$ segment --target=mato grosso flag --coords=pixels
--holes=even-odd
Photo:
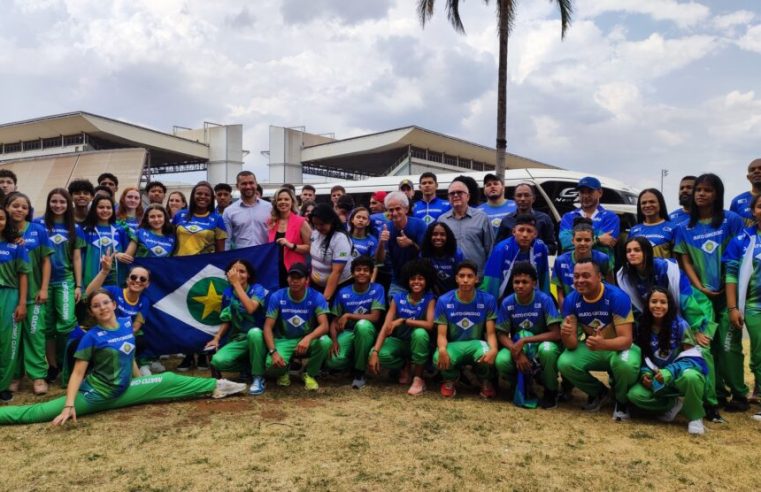
[[[257,272],[255,281],[271,292],[278,288],[278,255],[276,243],[210,254],[163,258],[136,258],[134,264],[147,268],[151,273],[150,285],[145,293],[150,306],[143,329],[147,355],[155,355],[196,352],[201,350],[217,331],[221,324],[222,294],[229,285],[226,278],[226,269],[236,259],[247,259]],[[262,306],[260,311],[264,313],[266,306]]]

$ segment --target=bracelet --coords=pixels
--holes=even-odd
[[[292,247],[290,248],[292,251],[296,251],[297,245],[294,243],[292,243]]]
[[[727,307],[728,311],[738,310],[740,309],[736,306],[734,307]]]
[[[76,285],[75,288],[80,288],[81,290],[81,285]]]

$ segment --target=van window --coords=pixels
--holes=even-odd
[[[578,193],[575,182],[565,181],[548,181],[541,183],[542,188],[552,200],[555,207],[561,216],[575,208],[578,201]],[[626,192],[621,192],[609,188],[603,187],[603,194],[601,198],[601,203],[622,204],[636,204],[636,195]],[[634,202],[631,201],[631,197],[634,197]]]

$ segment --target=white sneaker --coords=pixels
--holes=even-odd
[[[678,397],[674,405],[665,413],[658,417],[659,420],[665,422],[672,422],[680,412],[683,406],[683,397]]]
[[[694,435],[703,435],[705,432],[704,424],[702,419],[699,419],[688,422],[688,433]]]
[[[149,366],[147,365],[143,365],[139,367],[139,370],[140,376],[148,376],[152,375],[152,373]]]
[[[245,391],[247,387],[247,385],[243,383],[237,383],[230,381],[226,379],[220,379],[216,381],[216,387],[212,394],[212,398],[218,399],[222,398]]]
[[[612,418],[615,421],[626,421],[630,419],[630,414],[628,410],[628,405],[616,402]]]
[[[150,363],[150,369],[152,373],[161,373],[166,371],[166,368],[160,361],[156,360]]]
[[[757,421],[761,421],[761,412],[759,412],[751,416],[751,418]]]

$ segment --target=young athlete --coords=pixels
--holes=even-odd
[[[674,252],[678,254],[682,268],[688,276],[693,287],[707,296],[713,305],[714,319],[718,325],[712,341],[711,348],[716,369],[715,392],[717,396],[715,404],[711,397],[714,390],[708,389],[707,418],[713,422],[720,423],[724,421],[718,413],[717,403],[724,403],[731,392],[732,401],[724,408],[728,411],[744,411],[749,408],[746,396],[748,389],[744,381],[743,369],[742,332],[730,327],[726,301],[724,270],[722,256],[730,240],[741,232],[744,227],[742,219],[735,213],[724,210],[724,187],[720,178],[713,174],[703,174],[696,179],[690,210],[690,221],[677,229]]]
[[[424,368],[429,361],[431,333],[434,327],[435,298],[429,287],[433,283],[434,275],[429,265],[425,261],[413,260],[403,267],[400,278],[401,284],[408,286],[408,292],[398,292],[392,296],[383,326],[373,347],[370,351],[368,366],[372,374],[379,374],[381,367],[397,370],[401,369],[399,383],[405,385],[411,384],[407,393],[414,396],[424,393],[426,386],[423,377]]]
[[[174,191],[169,194],[167,200],[167,204],[166,209],[173,221],[178,212],[182,210],[187,209],[187,200],[185,196],[182,192],[178,191]]]
[[[69,334],[77,324],[75,306],[82,296],[82,262],[81,251],[85,244],[84,237],[81,229],[74,219],[74,206],[69,194],[64,188],[55,188],[48,194],[45,215],[34,221],[44,226],[53,252],[51,259],[51,277],[49,287],[48,305],[46,311],[47,342],[46,353],[49,366],[47,381],[52,382],[57,378],[59,371],[59,359],[62,354]]]
[[[448,225],[439,221],[428,226],[421,250],[421,257],[426,258],[430,261],[436,273],[435,283],[430,286],[437,295],[441,295],[456,288],[454,269],[464,258],[463,253],[457,245],[457,241]]]
[[[46,357],[46,340],[47,331],[45,326],[51,268],[50,256],[54,254],[45,227],[38,223],[31,221],[31,202],[27,196],[17,191],[6,197],[5,206],[10,221],[23,240],[23,245],[27,252],[31,270],[28,277],[27,306],[27,317],[21,324],[21,333],[14,379],[10,386],[13,393],[18,390],[20,379],[25,372],[33,382],[33,392],[38,395],[47,393],[48,385],[45,379],[48,374],[48,365]]]
[[[177,243],[175,233],[175,228],[171,223],[168,213],[164,207],[158,204],[150,204],[144,211],[140,224],[134,233],[131,238],[130,244],[127,249],[127,254],[136,257],[167,257],[172,255],[176,248]]]
[[[1,308],[0,313],[0,402],[7,402],[11,400],[13,395],[9,388],[14,374],[18,354],[19,336],[18,325],[26,319],[27,307],[28,275],[32,272],[26,249],[17,243],[19,235],[13,224],[8,218],[8,214],[4,208],[0,207],[0,304]]]
[[[652,244],[655,256],[661,258],[671,258],[676,226],[669,220],[664,197],[658,189],[649,188],[642,191],[639,195],[637,205],[637,224],[630,229],[628,237],[642,236],[648,239]]]
[[[123,191],[120,197],[116,214],[117,224],[124,229],[127,230],[130,235],[134,234],[143,215],[143,208],[140,193],[138,187],[126,187]]]
[[[751,198],[750,207],[756,224],[747,228],[730,242],[724,254],[724,261],[726,265],[726,295],[730,321],[733,329],[740,332],[745,325],[750,339],[750,367],[754,377],[754,386],[752,396],[757,401],[761,392],[761,194]],[[761,412],[755,416],[761,419]]]
[[[613,417],[617,421],[629,419],[627,392],[637,380],[640,366],[640,349],[632,344],[633,318],[630,298],[617,287],[603,282],[600,267],[588,258],[577,262],[574,268],[574,290],[565,298],[562,310],[561,338],[566,349],[558,358],[558,368],[564,378],[589,396],[583,409],[596,412],[609,398],[609,389],[589,372],[592,371],[607,371],[612,374],[613,388],[616,402]]]
[[[246,385],[209,378],[194,378],[167,373],[153,376],[135,377],[135,341],[130,318],[116,318],[114,300],[109,292],[98,289],[87,300],[89,309],[97,324],[88,330],[82,339],[75,354],[76,362],[64,396],[44,403],[22,406],[12,406],[0,408],[0,424],[25,424],[52,421],[53,425],[63,425],[70,419],[76,422],[77,417],[95,412],[158,401],[200,397],[210,395],[214,398],[221,398],[245,390]]]
[[[89,285],[100,271],[102,258],[107,255],[115,254],[113,258],[117,259],[103,285],[120,285],[119,280],[125,277],[126,268],[119,268],[119,263],[123,261],[131,261],[131,256],[126,255],[125,251],[129,244],[129,238],[126,230],[115,224],[114,205],[110,197],[100,195],[94,198],[82,228],[85,245],[82,256],[83,270],[82,280],[84,285]]]
[[[181,210],[174,216],[173,223],[176,227],[177,243],[176,256],[184,256],[224,251],[227,232],[222,216],[215,211],[214,193],[211,185],[205,181],[201,181],[194,186],[191,192],[188,210]]]
[[[642,356],[645,361],[640,372],[640,382],[632,387],[627,395],[630,402],[637,407],[649,412],[662,414],[660,419],[667,422],[673,421],[680,411],[688,418],[688,433],[693,434],[704,434],[703,419],[704,414],[703,401],[708,369],[699,351],[691,348],[688,323],[677,314],[677,304],[672,298],[668,290],[655,286],[649,293],[646,300],[647,306],[638,327],[637,345],[642,349]]]
[[[332,313],[335,317],[330,324],[330,335],[332,342],[330,354],[325,364],[328,369],[344,370],[351,366],[354,372],[353,377],[352,388],[360,389],[366,385],[365,375],[369,354],[374,342],[383,311],[386,309],[385,292],[381,285],[370,282],[375,261],[367,255],[355,257],[351,266],[351,272],[354,278],[354,283],[339,290],[333,302]]]
[[[603,277],[612,284],[613,278],[609,269],[609,260],[608,255],[593,248],[594,240],[594,229],[589,219],[578,218],[573,228],[572,237],[573,250],[559,255],[555,260],[553,267],[552,284],[556,286],[556,293],[558,301],[558,305],[562,306],[565,297],[573,290],[574,272],[575,263],[583,259],[589,259],[600,266]]]
[[[251,360],[255,385],[258,378],[263,378],[266,370],[270,369],[278,376],[277,381],[278,386],[290,386],[290,378],[288,370],[292,356],[307,356],[309,360],[303,377],[306,389],[312,391],[319,389],[319,385],[315,378],[319,373],[324,361],[328,355],[332,345],[330,337],[325,336],[328,332],[328,321],[327,316],[329,309],[324,297],[318,292],[308,286],[309,269],[302,263],[295,263],[288,269],[288,286],[273,293],[268,300],[266,318],[262,332],[252,330],[254,339],[252,343],[253,356]]]
[[[537,271],[539,282],[539,289],[546,293],[550,293],[548,250],[542,241],[536,239],[537,235],[535,219],[532,215],[523,214],[516,217],[513,232],[513,236],[495,245],[486,263],[484,270],[484,278],[481,288],[497,298],[501,299],[513,292],[510,283],[511,271],[517,261],[529,261]]]
[[[349,216],[349,235],[354,248],[355,256],[365,255],[374,258],[378,244],[378,238],[372,232],[369,211],[365,208],[360,206],[354,209]]]
[[[264,319],[263,313],[268,291],[256,282],[255,269],[245,258],[232,261],[226,270],[229,285],[222,294],[222,310],[220,316],[223,322],[216,334],[206,345],[205,351],[216,351],[211,360],[212,367],[217,371],[233,371],[253,367],[255,363],[252,359],[254,355],[253,342],[256,337],[253,332],[257,331],[260,339]],[[249,394],[256,395],[264,392],[264,381],[260,378],[249,389]]]
[[[504,299],[499,308],[496,328],[498,341],[502,347],[496,358],[495,366],[500,376],[512,381],[515,377],[517,369],[524,377],[529,379],[535,365],[539,366],[544,392],[540,405],[546,409],[554,408],[557,404],[558,390],[558,376],[557,361],[561,351],[560,344],[560,316],[550,295],[537,289],[537,271],[529,262],[521,261],[514,265],[511,279],[514,293]]]
[[[475,289],[478,279],[478,266],[469,260],[465,260],[456,267],[455,275],[458,288],[440,297],[435,306],[435,322],[437,326],[437,347],[432,360],[441,371],[444,380],[441,386],[442,397],[454,397],[456,393],[455,382],[463,366],[473,365],[482,385],[480,395],[485,398],[492,398],[497,394],[490,380],[490,373],[498,351],[495,327],[497,312],[496,300],[490,293]]]

